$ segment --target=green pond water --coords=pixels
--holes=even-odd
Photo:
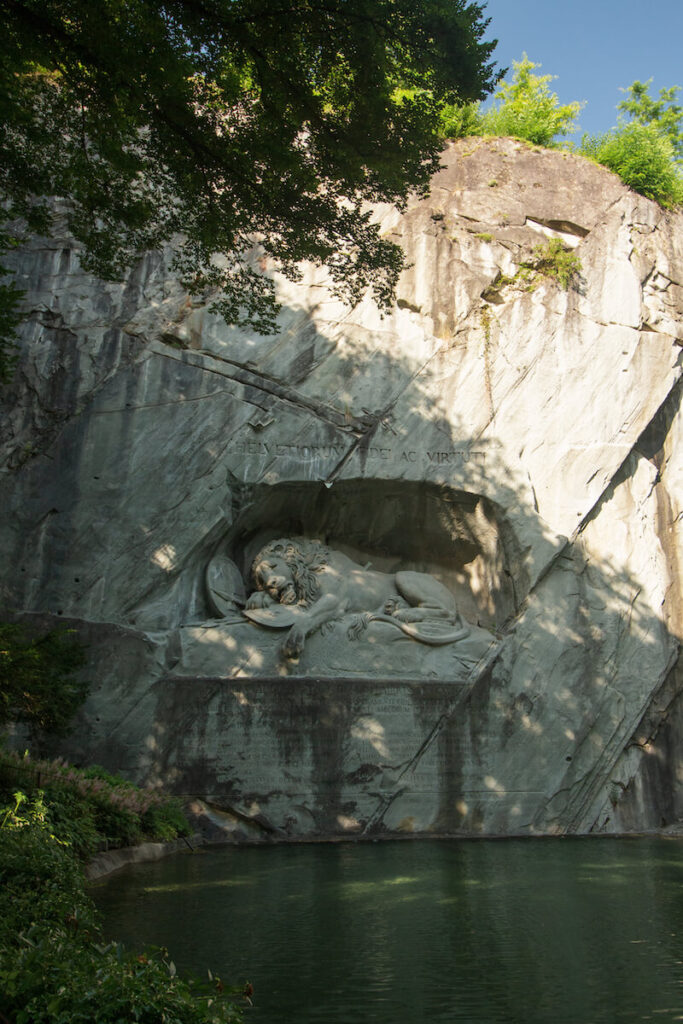
[[[683,840],[652,838],[618,839],[575,839],[480,841],[419,841],[222,848],[177,856],[121,871],[93,888],[108,935],[136,948],[143,944],[166,945],[179,969],[206,975],[207,968],[233,982],[252,981],[255,1007],[245,1015],[254,1024],[406,1024],[441,1022],[594,1024],[600,1022],[683,1020]]]

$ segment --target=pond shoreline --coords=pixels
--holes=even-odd
[[[318,845],[363,844],[420,841],[436,843],[460,841],[465,842],[503,842],[511,840],[546,841],[577,840],[623,840],[648,838],[683,839],[683,822],[660,829],[625,833],[542,834],[532,835],[526,833],[499,835],[466,834],[432,835],[427,833],[389,834],[370,836],[349,835],[326,837],[290,837],[279,835],[269,835],[258,839],[246,837],[208,837],[197,832],[188,838],[184,837],[166,842],[149,842],[104,852],[95,856],[85,867],[85,877],[88,882],[96,882],[131,864],[151,862],[178,853],[229,847],[251,847],[273,845],[290,845],[297,846]]]
[[[204,838],[198,834],[188,839],[184,837],[165,842],[148,842],[133,846],[115,849],[99,853],[88,862],[85,867],[85,877],[88,882],[96,881],[107,876],[132,863],[142,863],[161,859],[174,853],[186,850],[193,852],[195,848],[204,845]]]

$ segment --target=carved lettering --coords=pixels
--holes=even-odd
[[[374,446],[361,446],[357,449],[357,453],[371,459],[378,459],[387,460],[391,458],[392,450],[389,448],[381,448]]]
[[[459,461],[469,462],[470,454],[469,450],[452,450],[450,451],[427,451],[426,454],[430,462],[441,465],[446,464],[452,464]]]
[[[235,440],[232,445],[232,451],[235,455],[293,459],[303,461],[323,460],[337,461],[347,453],[348,449],[344,444],[325,444],[247,440]],[[466,463],[472,458],[484,458],[485,452],[474,452],[467,449],[453,449],[444,451],[405,449],[395,452],[392,448],[375,445],[361,445],[352,452],[355,456],[370,460],[388,461],[395,457],[405,463],[417,464],[421,459],[426,459],[430,464],[440,466]]]

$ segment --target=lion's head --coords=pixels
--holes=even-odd
[[[307,606],[319,598],[320,588],[315,574],[325,567],[329,561],[329,550],[319,542],[300,537],[278,539],[270,542],[261,549],[253,560],[251,571],[254,589],[262,591],[269,590],[266,583],[268,573],[272,566],[278,563],[285,563],[289,570],[294,593],[287,587],[282,589],[276,599],[286,604],[296,603]]]

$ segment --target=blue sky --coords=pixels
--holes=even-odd
[[[512,59],[519,60],[523,52],[543,67],[535,73],[557,75],[551,87],[563,104],[577,99],[587,101],[579,119],[580,132],[596,133],[607,130],[617,122],[616,105],[623,97],[619,87],[627,87],[636,79],[643,81],[652,78],[651,94],[656,97],[660,88],[683,84],[683,0],[563,0],[487,0],[484,15],[492,20],[485,37],[499,41],[493,56],[499,66],[512,68]],[[683,106],[683,92],[676,98]]]

